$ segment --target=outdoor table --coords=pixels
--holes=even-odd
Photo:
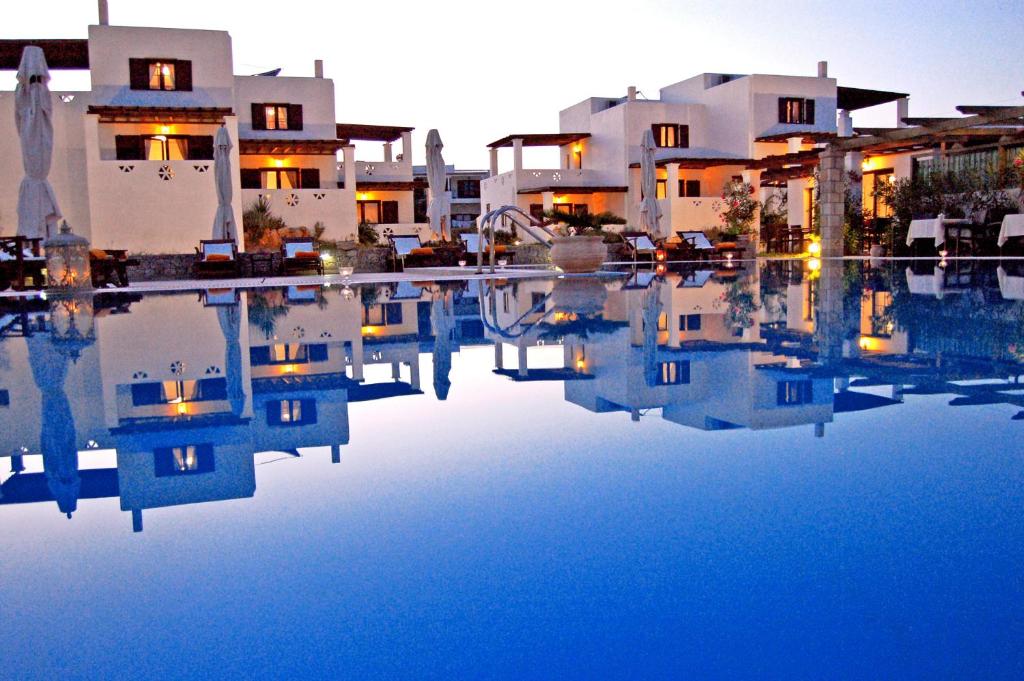
[[[274,274],[273,266],[274,254],[267,252],[256,252],[250,254],[250,265],[252,272],[252,276],[270,276]]]
[[[1009,214],[1004,217],[1001,226],[998,237],[997,244],[1001,249],[1007,241],[1010,237],[1024,236],[1024,214]]]
[[[905,270],[905,274],[909,292],[913,295],[933,295],[937,298],[942,298],[944,294],[944,271],[940,268],[935,266],[932,274],[922,275],[915,274],[909,266]]]
[[[1024,277],[1014,276],[1008,274],[1001,265],[997,270],[998,283],[1001,295],[1006,300],[1024,300]]]
[[[970,220],[962,219],[947,219],[941,214],[933,219],[922,219],[912,220],[909,226],[906,244],[910,247],[916,239],[925,238],[933,239],[936,248],[940,247],[946,240],[946,227],[970,224]]]

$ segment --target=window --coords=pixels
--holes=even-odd
[[[363,326],[376,326],[399,325],[403,323],[403,315],[401,303],[386,303],[382,304],[364,305],[363,316]]]
[[[154,470],[156,477],[164,477],[208,473],[214,471],[214,459],[213,448],[211,444],[198,444],[159,448],[154,451]]]
[[[778,384],[777,389],[777,404],[780,406],[788,406],[808,404],[812,402],[812,384],[810,380],[800,380],[798,381],[783,381]]]
[[[322,362],[328,360],[328,350],[326,344],[320,344],[278,343],[268,346],[255,346],[250,348],[250,364],[255,367],[288,364],[306,364],[312,362]]]
[[[660,200],[661,199],[667,198],[667,179],[656,179],[656,198]]]
[[[10,395],[8,390],[0,390],[0,407],[10,407]]]
[[[784,97],[778,99],[779,113],[779,123],[788,124],[814,124],[814,111],[815,99]]]
[[[265,169],[261,171],[261,188],[270,189],[295,189],[300,187],[299,174],[298,169]]]
[[[561,203],[557,203],[553,205],[553,210],[562,213],[567,213],[579,216],[585,216],[589,214],[589,207],[585,204]],[[540,206],[540,219],[543,219],[543,208],[542,204],[531,204],[531,214],[532,216],[534,206]]]
[[[689,384],[690,380],[690,362],[686,360],[677,360],[675,361],[660,362],[657,369],[655,385],[676,385]]]
[[[865,196],[870,202],[871,217],[882,218],[892,217],[893,213],[892,209],[879,194],[879,190],[894,182],[895,178],[893,168],[864,172],[863,177],[866,191]]]
[[[535,308],[545,303],[547,293],[535,291],[531,293],[531,308]]]
[[[129,73],[130,89],[135,90],[174,91],[192,91],[192,72],[191,61],[165,58],[130,58],[129,63]]]
[[[680,179],[678,189],[680,197],[697,197],[701,196],[701,184],[699,180],[688,180]]]
[[[285,399],[287,400],[271,401],[267,403],[267,421],[270,426],[293,426],[311,424],[315,424],[317,420],[316,400],[311,399]]]
[[[143,143],[145,147],[145,160],[188,160],[188,141],[186,137],[178,136],[157,135],[143,138]]]
[[[374,224],[395,224],[399,222],[398,207],[398,201],[388,201],[369,200],[365,201],[357,201],[357,214],[359,223]]]
[[[680,331],[699,331],[701,328],[701,314],[686,314],[684,315],[680,315],[679,320]]]
[[[285,103],[251,103],[251,109],[252,129],[257,130],[303,130],[303,114],[302,105]]]
[[[686,148],[689,147],[689,142],[688,125],[666,124],[654,124],[652,127],[656,147]]]
[[[208,135],[179,135],[156,134],[152,135],[115,135],[115,156],[117,160],[213,160],[213,137]]]
[[[172,380],[157,382],[136,383],[131,385],[132,406],[148,406],[192,402],[226,400],[227,394],[226,378],[216,378],[193,380]]]
[[[478,180],[468,179],[462,179],[457,181],[456,186],[456,198],[480,198],[480,183]]]

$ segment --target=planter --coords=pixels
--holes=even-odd
[[[603,309],[607,296],[607,290],[603,283],[597,278],[569,278],[556,281],[552,290],[551,299],[555,311],[560,312],[590,315],[600,313]]]
[[[604,261],[607,254],[607,249],[601,236],[573,236],[569,237],[556,237],[553,241],[551,252],[552,263],[566,273],[591,273],[599,270]]]

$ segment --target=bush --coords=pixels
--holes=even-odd
[[[268,202],[261,196],[257,201],[249,205],[242,213],[243,231],[246,243],[257,244],[263,241],[269,233],[288,228],[285,221],[272,213]]]
[[[374,225],[367,223],[360,223],[358,226],[358,242],[360,245],[369,247],[377,245],[380,238]]]

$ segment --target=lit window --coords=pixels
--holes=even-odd
[[[175,63],[159,62],[149,63],[149,88],[152,90],[175,90]]]
[[[198,459],[195,446],[190,445],[185,447],[176,447],[172,448],[172,455],[174,462],[175,469],[179,472],[185,472],[196,471],[198,468]]]
[[[656,197],[658,200],[667,198],[667,179],[656,179]]]
[[[282,400],[280,403],[280,420],[282,424],[298,422],[302,422],[302,402],[299,400]]]
[[[189,158],[187,137],[179,136],[158,135],[143,138],[146,160],[185,160]]]
[[[814,99],[785,97],[779,99],[779,123],[790,124],[813,124],[815,117],[815,103]]]
[[[688,384],[690,381],[690,366],[689,361],[683,360],[678,360],[659,363],[656,376],[656,385],[677,385]]]
[[[271,130],[288,130],[288,105],[265,105],[266,129]]]
[[[689,142],[688,125],[668,124],[653,124],[652,129],[656,146],[664,148],[668,147],[685,148],[689,146]]]
[[[297,169],[268,169],[261,171],[261,180],[262,188],[267,189],[293,189],[299,187],[299,174]]]
[[[784,381],[779,383],[777,389],[777,404],[780,406],[786,406],[808,404],[812,402],[812,381],[804,380],[798,381]]]

